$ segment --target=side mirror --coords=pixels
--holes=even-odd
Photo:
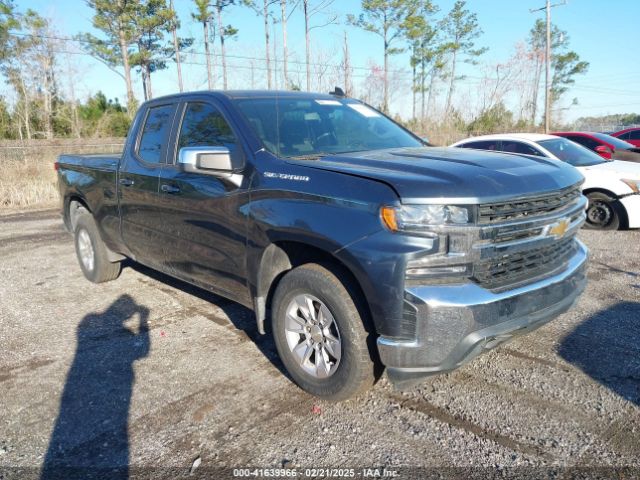
[[[595,152],[607,159],[611,159],[613,151],[607,146],[603,145],[600,145],[595,147]]]
[[[180,166],[185,172],[205,174],[227,179],[237,186],[240,186],[243,178],[241,174],[234,173],[234,168],[232,163],[231,154],[228,148],[217,146],[200,146],[196,147],[184,147],[179,150],[178,161]]]

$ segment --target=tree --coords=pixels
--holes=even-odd
[[[566,31],[560,30],[556,25],[552,25],[551,32],[551,69],[552,73],[550,107],[553,111],[553,106],[575,81],[574,77],[588,71],[589,63],[581,60],[576,52],[569,50],[569,37]],[[546,38],[546,23],[541,19],[537,19],[529,34],[528,42],[531,50],[531,55],[537,59],[534,89],[534,95],[532,99],[532,124],[535,120],[538,100],[537,93],[540,87],[541,75],[544,59],[544,49]]]
[[[197,11],[192,14],[192,18],[202,24],[203,28],[203,38],[205,49],[205,54],[207,70],[207,75],[208,89],[211,90],[214,88],[214,78],[212,68],[210,52],[209,37],[210,24],[213,14],[212,10],[210,9],[209,0],[194,0],[196,5]]]
[[[172,20],[170,26],[175,53],[175,58],[177,71],[179,90],[181,92],[183,92],[183,85],[180,52],[180,48],[177,34],[177,30],[180,26],[180,23],[178,19],[177,14],[174,8],[173,0],[170,0],[170,8],[172,15]]]
[[[10,35],[10,30],[19,27],[19,22],[16,16],[15,7],[12,0],[0,0],[0,62],[2,62],[10,51],[9,47],[11,38]]]
[[[357,18],[353,15],[348,15],[347,19],[349,23],[381,37],[383,41],[384,64],[383,71],[383,99],[382,110],[388,113],[389,95],[389,81],[388,77],[389,67],[388,60],[390,55],[401,53],[403,49],[391,47],[395,42],[401,38],[404,31],[404,26],[407,18],[415,14],[419,6],[418,0],[363,0],[361,5],[363,12]]]
[[[320,0],[314,3],[313,3],[308,0],[303,0],[304,27],[305,31],[305,54],[306,76],[306,90],[311,91],[311,30],[318,28],[322,28],[328,25],[335,23],[338,17],[334,14],[328,12],[327,9],[333,4],[334,0]],[[312,25],[311,21],[317,14],[326,14],[326,16],[323,23]]]
[[[447,37],[447,41],[444,45],[445,52],[451,56],[450,62],[451,66],[449,74],[449,85],[445,105],[445,112],[449,113],[451,109],[452,96],[454,91],[455,83],[459,78],[456,77],[456,68],[459,57],[466,56],[465,62],[475,64],[478,57],[487,51],[487,48],[474,49],[476,39],[483,33],[481,28],[479,27],[476,14],[471,12],[465,8],[466,4],[466,0],[456,0],[454,6],[447,16],[441,21],[441,27]]]
[[[133,91],[131,76],[130,48],[136,39],[136,24],[139,17],[139,2],[124,0],[86,0],[87,5],[93,9],[95,13],[92,19],[93,26],[104,33],[108,39],[104,40],[87,33],[79,35],[78,38],[83,41],[83,45],[86,51],[115,71],[120,65],[123,69],[123,74],[117,73],[124,78],[127,92],[127,107],[128,113],[132,117],[137,107],[137,103]]]
[[[166,0],[143,0],[136,10],[135,22],[132,36],[137,46],[137,51],[130,55],[132,66],[138,66],[142,75],[145,100],[153,98],[152,92],[151,75],[155,71],[167,68],[166,61],[168,52],[162,43],[164,37],[164,33],[170,31],[173,18],[173,11],[167,7]]]
[[[439,10],[430,0],[421,0],[415,12],[407,17],[403,25],[404,35],[408,41],[411,49],[410,64],[412,68],[412,117],[416,119],[416,93],[420,93],[421,99],[421,120],[425,120],[425,94],[427,90],[426,81],[428,76],[432,76],[441,68],[442,46],[438,44],[438,31],[429,21],[429,17]]]

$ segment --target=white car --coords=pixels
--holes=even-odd
[[[473,137],[454,143],[450,147],[469,148],[538,156],[566,162],[577,168],[585,178],[583,193],[589,200],[586,225],[591,228],[613,230],[620,228],[640,228],[640,164],[618,160],[608,161],[582,146],[562,137],[540,134],[516,133],[518,134],[498,134]]]

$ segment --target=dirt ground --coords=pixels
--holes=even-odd
[[[270,337],[255,334],[253,313],[243,307],[139,266],[128,266],[117,281],[95,286],[84,279],[77,264],[71,235],[64,232],[56,210],[0,215],[0,478],[56,477],[51,465],[64,458],[74,467],[94,467],[107,478],[177,478],[191,474],[219,478],[235,474],[228,468],[346,467],[346,476],[367,476],[363,468],[385,468],[398,478],[415,478],[447,472],[458,477],[513,475],[558,478],[624,475],[628,478],[640,476],[640,232],[580,232],[591,252],[588,289],[571,311],[528,336],[514,340],[453,373],[433,378],[407,392],[396,392],[384,377],[373,390],[358,399],[338,404],[319,401],[299,390],[283,373]],[[316,471],[317,478],[338,472]]]

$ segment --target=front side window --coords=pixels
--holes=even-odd
[[[217,108],[210,104],[201,102],[194,102],[187,105],[181,127],[178,143],[179,148],[187,147],[208,146],[220,146],[227,147],[231,152],[235,149],[237,142],[236,138],[231,128]]]
[[[407,147],[419,147],[425,144],[379,112],[365,105],[350,99],[304,98],[288,98],[261,98],[239,99],[235,101],[239,109],[248,121],[250,127],[261,141],[266,149],[279,156],[288,157],[312,158],[330,154],[336,154],[359,151]]]
[[[149,109],[143,128],[137,153],[145,162],[152,163],[161,163],[163,146],[167,141],[168,135],[175,111],[175,105],[163,105],[161,106],[153,107]]]

